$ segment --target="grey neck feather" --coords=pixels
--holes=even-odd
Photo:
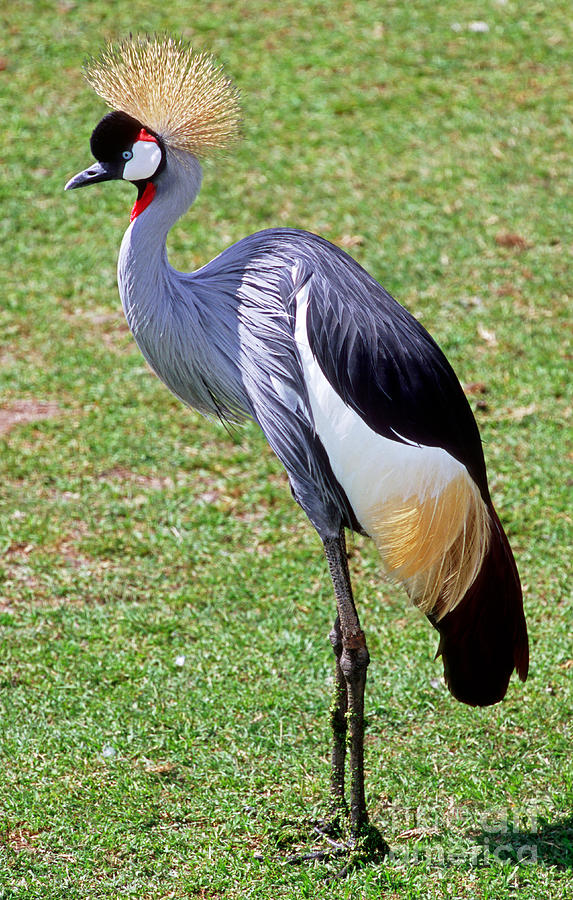
[[[178,272],[169,265],[165,241],[172,225],[185,213],[196,197],[200,188],[202,175],[200,163],[192,155],[168,153],[166,168],[157,179],[155,196],[151,203],[131,224],[124,235],[118,260],[118,285],[125,316],[136,341],[148,363],[169,388],[186,403],[207,415],[236,420],[252,414],[252,408],[243,386],[238,366],[238,339],[233,324],[237,318],[235,297],[218,287],[217,281]]]

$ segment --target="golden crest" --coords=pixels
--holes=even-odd
[[[186,41],[166,38],[136,36],[115,44],[109,44],[99,57],[91,59],[84,66],[86,80],[110,107],[127,113],[160,136],[168,148],[187,152],[199,157],[224,148],[238,137],[241,118],[237,91],[221,67],[209,53],[195,51]]]

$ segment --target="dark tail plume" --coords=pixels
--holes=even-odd
[[[479,574],[460,603],[439,621],[429,615],[431,622],[441,635],[437,655],[442,655],[446,685],[455,698],[472,706],[487,706],[502,700],[506,693],[510,677],[514,669],[522,681],[526,680],[528,669],[528,639],[519,576],[509,543],[495,511],[490,506],[491,522],[491,533],[488,550]]]

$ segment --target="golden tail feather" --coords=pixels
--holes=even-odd
[[[370,532],[376,543],[389,576],[404,583],[413,602],[426,614],[432,614],[437,621],[457,606],[477,576],[487,552],[490,530],[489,512],[475,484],[466,472],[461,472],[439,492],[421,499],[416,493],[403,500],[391,498],[371,517],[374,524]]]

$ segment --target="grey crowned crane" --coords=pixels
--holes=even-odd
[[[118,178],[133,182],[139,193],[119,252],[118,287],[128,325],[147,362],[172,392],[191,408],[226,421],[255,420],[287,472],[292,492],[322,540],[334,588],[338,613],[330,635],[336,667],[331,783],[332,799],[345,811],[345,759],[347,742],[350,756],[350,828],[354,839],[368,830],[363,771],[364,693],[369,655],[352,594],[345,543],[345,528],[367,534],[376,542],[387,575],[403,583],[410,598],[437,628],[446,684],[455,698],[472,706],[493,704],[504,698],[513,669],[525,681],[528,668],[528,643],[519,577],[509,543],[492,504],[478,429],[463,391],[446,358],[424,328],[345,252],[315,234],[287,228],[265,230],[240,240],[197,271],[183,275],[167,261],[166,238],[171,227],[187,211],[201,188],[201,157],[228,144],[238,133],[240,117],[236,91],[209,55],[194,52],[184,41],[136,37],[109,47],[85,66],[88,81],[112,109],[93,130],[90,147],[97,162],[67,182],[67,190]]]

